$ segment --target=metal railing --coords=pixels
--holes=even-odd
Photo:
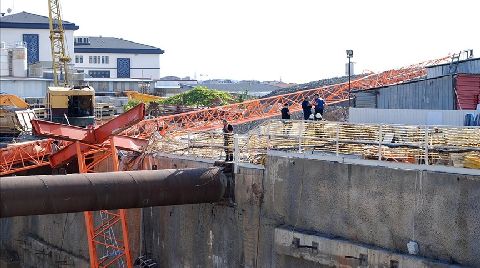
[[[244,135],[234,135],[232,143],[225,143],[225,134],[220,131],[187,132],[157,143],[155,149],[160,152],[213,159],[225,159],[227,149],[232,150],[234,154],[234,162],[241,163],[264,164],[267,151],[272,150],[301,153],[323,154],[404,163],[431,165],[438,165],[473,168],[480,168],[480,127],[420,126],[365,124],[355,124],[336,122],[320,121],[270,120],[255,130]]]

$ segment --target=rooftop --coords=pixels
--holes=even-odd
[[[46,16],[39,15],[26,12],[22,12],[4,16],[0,16],[0,28],[11,28],[32,29],[49,29],[49,18]],[[79,27],[73,23],[67,21],[63,21],[63,25],[65,30],[78,30]]]
[[[475,58],[471,57],[473,58],[471,58],[460,60],[458,61],[459,65],[461,63],[469,62],[480,61],[480,58],[479,57]],[[425,67],[428,69],[429,68],[434,68],[440,66],[444,66],[449,65],[452,63],[450,62],[447,62],[443,63],[429,66]]]
[[[91,36],[89,37],[81,37],[84,38],[88,38],[88,42],[75,42],[74,47],[75,53],[123,53],[146,54],[163,54],[164,52],[162,49],[152,46],[138,43],[127,40],[121,38],[109,37],[95,37]],[[79,40],[76,37],[75,40]]]

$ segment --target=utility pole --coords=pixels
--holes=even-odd
[[[348,92],[349,108],[351,105],[351,59],[353,56],[353,50],[346,50],[346,52],[348,60]]]

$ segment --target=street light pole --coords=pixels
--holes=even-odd
[[[353,56],[353,50],[346,50],[346,52],[348,60],[348,92],[349,108],[351,105],[351,59]]]
[[[350,96],[351,92],[351,59],[352,58],[348,57],[348,77],[349,93],[349,106],[351,106],[351,94]]]

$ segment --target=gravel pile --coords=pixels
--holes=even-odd
[[[296,92],[297,91],[312,89],[325,86],[348,82],[348,76],[342,76],[344,77],[339,77],[324,79],[303,84],[296,85],[291,87],[279,89],[271,92],[268,94],[261,97],[262,98],[266,98],[279,95]],[[357,75],[351,76],[351,80],[353,80],[364,76],[364,74],[360,74],[362,75]]]

